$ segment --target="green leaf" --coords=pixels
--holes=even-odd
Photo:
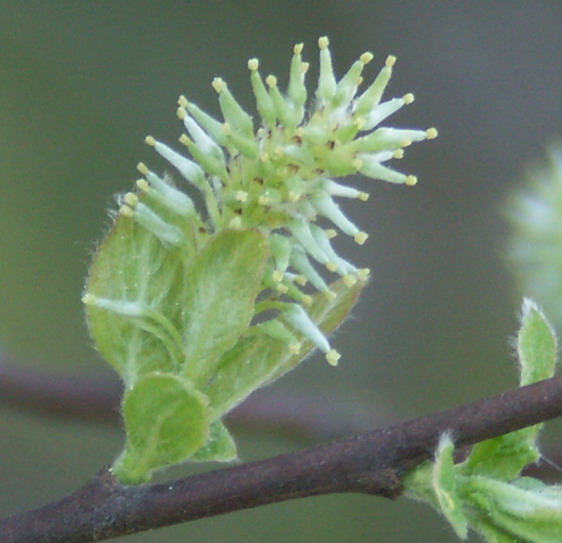
[[[471,477],[465,487],[465,497],[474,513],[485,519],[490,530],[494,527],[499,533],[509,535],[517,542],[521,541],[535,543],[559,543],[562,539],[562,486],[548,486],[536,480],[532,482],[526,480],[507,483],[484,477]]]
[[[210,400],[210,407],[213,418],[219,418],[246,398],[250,393],[267,383],[276,379],[300,363],[313,350],[314,345],[298,334],[298,339],[304,342],[300,353],[295,355],[289,349],[286,343],[260,332],[259,325],[250,330],[234,347],[223,355],[216,371],[216,375],[203,390]],[[308,311],[315,323],[326,333],[332,332],[345,318],[353,306],[365,285],[363,280],[350,287],[346,286],[342,279],[331,284],[329,289],[336,293],[335,299],[331,300],[321,293],[314,295],[312,304]]]
[[[224,231],[213,236],[191,262],[186,271],[186,279],[185,291],[182,297],[182,329],[185,345],[185,362],[184,373],[192,382],[201,383],[215,373],[216,367],[220,358],[228,349],[232,348],[249,325],[253,314],[255,299],[260,290],[268,251],[265,239],[258,231],[248,230],[240,231]]]
[[[437,449],[431,482],[434,494],[440,510],[451,525],[459,538],[466,539],[468,532],[468,527],[467,520],[464,514],[461,499],[457,491],[457,481],[453,456],[454,446],[452,441],[448,435],[441,436],[441,438]]]
[[[160,373],[152,373],[143,377],[130,389],[126,391],[123,403],[123,414],[127,436],[127,441],[125,449],[112,469],[121,482],[128,484],[136,484],[148,481],[152,471],[186,460],[204,445],[209,435],[209,423],[206,396],[195,389],[186,379],[172,375]]]
[[[553,376],[557,357],[557,342],[553,329],[542,312],[533,301],[525,298],[522,311],[522,322],[517,341],[517,351],[521,369],[520,386],[524,386]]]
[[[97,348],[104,357],[117,371],[126,382],[132,383],[140,375],[154,371],[173,371],[182,360],[181,338],[174,323],[178,314],[177,299],[183,278],[182,259],[179,250],[165,246],[154,236],[128,217],[119,216],[108,235],[100,246],[94,259],[86,286],[87,295],[113,301],[116,306],[134,303],[158,318],[135,317],[93,305],[86,305],[86,313],[91,334],[95,341]]]
[[[484,475],[506,481],[516,478],[525,466],[538,460],[540,454],[535,443],[538,434],[542,425],[537,425],[482,442],[474,446],[469,457],[463,466],[463,475]],[[557,345],[554,333],[545,317],[533,301],[526,299],[523,304],[521,327],[517,339],[517,351],[521,369],[520,385],[524,386],[553,376],[557,357]]]
[[[227,462],[236,460],[237,456],[237,451],[235,443],[229,432],[221,421],[215,421],[210,428],[210,434],[206,444],[190,458],[190,461],[195,461],[199,462],[208,461],[214,461]]]

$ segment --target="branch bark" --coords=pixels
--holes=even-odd
[[[356,492],[394,498],[400,495],[402,478],[411,468],[430,458],[439,437],[445,431],[451,431],[458,446],[469,445],[557,417],[562,414],[562,377],[557,377],[496,396],[383,429],[297,452],[184,479],[167,484],[126,487],[119,484],[107,470],[102,470],[96,478],[72,494],[37,510],[15,515],[0,522],[0,540],[5,543],[82,543],[112,538],[141,531],[292,499],[331,493]]]
[[[119,404],[123,393],[121,384],[117,378],[103,377],[97,374],[73,377],[61,372],[55,372],[36,369],[36,364],[32,366],[9,358],[4,355],[0,357],[0,405],[34,413],[43,417],[47,416],[113,424],[119,423]],[[270,390],[257,391],[227,416],[230,423],[258,430],[274,425],[276,431],[310,439],[333,439],[345,433],[364,431],[387,422],[391,418],[387,407],[378,404],[375,411],[372,406],[352,404],[331,399],[328,406],[325,397],[310,395],[306,398],[291,396],[286,393],[276,393]]]

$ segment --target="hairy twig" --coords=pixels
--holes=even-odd
[[[72,494],[37,510],[15,515],[0,522],[0,539],[5,543],[80,543],[107,539],[141,531],[292,499],[332,493],[357,492],[394,498],[400,495],[402,478],[408,470],[430,457],[440,435],[450,430],[458,446],[468,445],[554,418],[562,414],[562,377],[557,377],[496,396],[383,429],[297,452],[184,479],[167,484],[126,487],[119,484],[108,470],[104,470],[93,480]]]

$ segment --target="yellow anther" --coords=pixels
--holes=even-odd
[[[303,286],[305,286],[307,283],[308,282],[305,276],[300,274],[295,277],[295,281],[298,285]]]
[[[129,192],[124,195],[123,200],[126,204],[132,208],[134,208],[138,203],[139,199],[137,195],[131,192]]]
[[[284,275],[283,271],[279,270],[275,270],[272,275],[272,279],[277,282],[281,282],[283,280],[284,276]]]
[[[365,65],[369,63],[373,59],[374,55],[370,52],[364,52],[360,57],[360,61]]]
[[[265,82],[270,88],[273,88],[277,86],[277,77],[271,74],[266,77]]]
[[[350,274],[343,276],[343,280],[344,284],[348,287],[351,287],[357,283],[357,277],[354,275]]]
[[[294,55],[298,55],[301,54],[303,49],[304,45],[303,43],[298,43],[294,45],[293,51]]]
[[[235,195],[235,199],[240,202],[246,202],[248,199],[248,193],[245,191],[239,190],[241,191],[237,191]]]
[[[398,149],[393,152],[393,158],[398,159],[400,159],[404,157],[404,150],[402,149]]]
[[[409,175],[406,177],[405,184],[409,186],[413,186],[417,184],[418,180],[416,176],[412,175]]]
[[[359,232],[354,236],[354,240],[357,244],[362,245],[364,244],[368,237],[368,234],[364,232]]]
[[[186,146],[190,146],[193,142],[192,141],[186,134],[182,134],[179,139],[180,142]]]
[[[438,131],[436,128],[432,127],[432,128],[427,129],[426,133],[427,137],[427,139],[433,139],[437,137],[438,135]]]
[[[156,146],[157,142],[156,142],[155,138],[149,135],[145,139],[145,143],[149,145],[150,146]]]
[[[89,293],[85,293],[82,298],[82,302],[87,305],[92,305],[96,304],[97,300],[96,296],[93,295]]]
[[[356,197],[362,201],[366,201],[368,200],[370,195],[368,193],[364,192],[359,192],[358,196]]]
[[[148,175],[149,171],[148,167],[142,162],[139,162],[137,165],[137,170],[143,175]]]
[[[330,229],[325,229],[324,231],[328,239],[332,239],[337,236],[337,231],[334,229],[328,228]]]
[[[293,354],[299,354],[301,350],[301,344],[299,343],[288,344],[289,351]]]
[[[304,305],[309,306],[311,305],[313,300],[311,296],[309,295],[304,295],[301,301]]]
[[[300,196],[299,194],[293,191],[290,191],[288,194],[288,198],[290,202],[295,202],[299,200]]]
[[[413,93],[408,93],[404,95],[403,98],[405,104],[408,105],[414,102],[415,98],[415,97]]]
[[[276,286],[276,290],[280,293],[285,295],[288,291],[288,286],[282,283],[280,283]]]
[[[363,268],[358,270],[357,274],[360,280],[365,281],[369,276],[371,272],[372,271],[368,268]]]
[[[187,116],[187,112],[185,108],[180,106],[180,107],[177,108],[176,113],[177,117],[181,120],[184,120]]]
[[[242,221],[240,217],[236,216],[229,221],[229,228],[233,229],[234,230],[240,230],[242,226]]]
[[[226,122],[222,124],[222,130],[224,134],[228,136],[231,135],[232,135],[232,129],[228,122]]]
[[[400,143],[401,147],[408,147],[412,145],[412,140],[410,139],[403,139]]]
[[[139,178],[135,183],[138,189],[145,193],[149,192],[150,188],[149,184],[148,183],[144,178]]]
[[[259,61],[257,58],[253,58],[248,60],[248,69],[251,71],[257,71],[259,67]]]
[[[366,122],[365,118],[361,117],[359,117],[353,121],[357,129],[360,130],[365,126]]]
[[[126,205],[122,205],[119,209],[119,213],[124,216],[127,217],[132,217],[134,214],[133,210],[128,206]]]
[[[326,353],[326,358],[329,364],[333,366],[337,366],[340,358],[341,358],[341,355],[334,349],[332,349]]]
[[[330,290],[326,290],[328,291],[325,291],[325,296],[331,301],[335,300],[337,298],[337,294],[334,292]]]
[[[303,74],[306,74],[308,72],[310,65],[310,63],[308,62],[303,62],[301,66],[301,70]]]
[[[322,36],[324,37],[320,37],[318,41],[318,45],[321,50],[326,49],[329,45],[329,40],[327,36]]]
[[[258,201],[259,204],[262,205],[268,205],[270,202],[270,198],[262,195],[263,196],[259,196]]]
[[[337,268],[337,266],[336,264],[332,262],[328,262],[326,265],[327,270],[333,273],[336,272]]]
[[[364,163],[361,159],[357,158],[356,158],[352,160],[352,165],[356,170],[360,170],[363,167]]]
[[[386,60],[385,62],[385,66],[389,67],[393,67],[396,62],[396,56],[392,55],[389,55]]]
[[[221,93],[227,86],[223,79],[219,77],[215,77],[212,82],[212,86],[215,90],[217,93]]]
[[[180,95],[180,96],[178,99],[178,105],[184,108],[187,108],[189,104],[189,102],[187,99],[184,95]]]

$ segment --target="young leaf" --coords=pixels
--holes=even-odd
[[[87,317],[91,334],[99,351],[118,372],[125,381],[133,382],[138,375],[154,371],[172,371],[182,360],[181,338],[172,323],[178,314],[177,299],[180,292],[182,277],[181,259],[177,249],[163,246],[159,239],[127,217],[119,216],[108,235],[99,247],[89,273],[84,301],[106,301],[105,307],[96,303],[86,303]]]
[[[154,373],[143,376],[131,389],[126,391],[123,403],[123,414],[127,436],[126,448],[113,466],[113,471],[121,481],[127,484],[136,484],[148,481],[153,471],[185,460],[204,446],[209,434],[209,425],[207,407],[207,398],[193,387],[187,380],[177,376],[160,373]]]
[[[538,460],[540,454],[535,443],[539,431],[542,425],[537,425],[502,436],[482,442],[474,446],[469,457],[463,466],[463,471],[465,475],[477,474],[508,481],[517,477],[525,466]],[[532,300],[525,299],[523,304],[521,324],[517,339],[517,352],[520,364],[520,386],[524,386],[553,376],[557,357],[557,344],[555,335],[545,316]]]
[[[224,231],[213,236],[191,262],[185,272],[186,276],[184,295],[182,297],[181,328],[185,344],[185,362],[183,374],[196,383],[204,382],[205,378],[215,373],[217,363],[223,353],[232,348],[249,325],[253,315],[255,298],[262,288],[261,284],[268,252],[264,235],[252,230]]]
[[[554,331],[544,314],[532,300],[524,299],[522,311],[522,322],[517,341],[517,351],[521,369],[520,386],[524,386],[553,376],[557,357],[557,343]]]
[[[536,480],[529,481],[524,478],[511,484],[484,477],[471,477],[465,486],[465,497],[473,512],[485,520],[487,526],[486,531],[490,533],[496,532],[517,542],[522,541],[534,543],[559,543],[562,539],[562,487],[556,486],[548,486]]]
[[[467,519],[464,515],[462,501],[457,491],[457,482],[453,457],[454,445],[448,434],[441,437],[436,453],[435,462],[433,467],[432,486],[435,497],[441,511],[453,528],[458,537],[462,539],[466,539],[468,531]]]
[[[227,462],[236,460],[237,456],[237,450],[233,439],[229,432],[221,421],[217,420],[210,426],[210,434],[206,444],[193,455],[190,457],[190,461],[202,462],[205,461],[214,461]]]
[[[236,346],[224,354],[217,368],[216,375],[204,390],[210,401],[210,407],[213,417],[220,417],[246,398],[252,391],[275,379],[301,362],[314,347],[312,343],[304,340],[302,336],[297,337],[303,340],[301,351],[297,354],[292,353],[286,343],[259,332],[259,324],[253,331],[241,339]],[[357,300],[366,283],[361,280],[351,286],[347,286],[342,279],[330,284],[330,290],[336,294],[333,299],[327,297],[322,293],[315,294],[309,310],[311,317],[321,330],[328,334],[341,324]]]

